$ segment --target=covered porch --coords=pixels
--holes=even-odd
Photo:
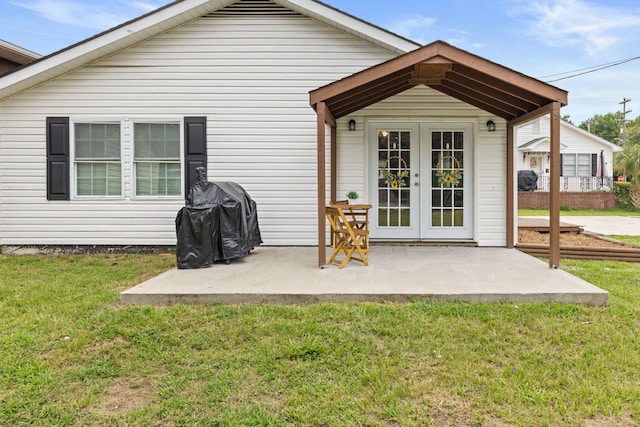
[[[461,102],[488,113],[507,126],[504,140],[505,154],[504,189],[500,192],[506,211],[500,221],[504,221],[504,242],[498,245],[512,249],[516,242],[515,165],[515,127],[546,114],[551,116],[550,156],[552,189],[559,189],[560,169],[560,108],[567,104],[567,93],[559,89],[439,41],[438,41],[310,92],[310,102],[317,114],[317,160],[318,180],[317,199],[318,221],[318,266],[324,266],[326,262],[327,227],[325,217],[326,202],[336,202],[338,184],[337,179],[339,167],[337,160],[338,131],[337,120],[385,100],[420,85],[424,85]],[[551,211],[550,225],[551,231],[551,254],[548,265],[553,268],[559,266],[559,190],[549,192]],[[484,173],[481,168],[474,173],[480,177]],[[327,165],[327,150],[331,159]]]

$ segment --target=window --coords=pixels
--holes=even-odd
[[[121,138],[120,123],[74,123],[74,154],[75,191],[77,196],[122,196]]]
[[[532,125],[532,134],[536,135],[539,134],[540,134],[540,120],[536,120]]]
[[[197,116],[164,120],[120,118],[116,119],[81,117],[77,118],[57,117],[46,117],[46,188],[47,200],[59,200],[107,198],[167,198],[178,199],[197,181],[195,168],[207,165],[207,116]]]
[[[592,154],[562,154],[562,176],[593,176]]]
[[[181,177],[182,176],[180,126],[180,122],[154,122],[146,123],[136,121],[133,125],[134,152],[135,196],[181,196]]]

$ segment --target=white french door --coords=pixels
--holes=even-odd
[[[371,217],[371,237],[382,239],[415,240],[467,240],[473,238],[473,127],[471,123],[373,123],[369,123],[370,147],[370,186],[371,202],[374,206]]]

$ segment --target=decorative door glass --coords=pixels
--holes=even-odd
[[[443,227],[464,227],[464,217],[464,131],[431,131],[431,174],[432,178],[431,193],[431,224],[432,228]]]
[[[378,227],[411,227],[410,213],[411,207],[410,175],[411,159],[411,131],[395,130],[378,130],[377,134],[378,140],[378,183],[377,187],[378,199]]]

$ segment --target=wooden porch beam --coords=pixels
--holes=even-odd
[[[561,106],[559,102],[553,102],[550,115],[550,190],[550,220],[549,264],[550,268],[555,268],[559,267],[560,261],[560,171],[560,109]]]
[[[385,80],[379,80],[365,85],[336,97],[331,100],[331,108],[335,116],[339,118],[401,92],[411,87],[408,83],[409,78],[407,73],[398,73],[396,76],[390,76]]]
[[[567,105],[567,92],[533,78],[527,76],[523,74],[515,72],[508,68],[485,59],[461,50],[450,45],[443,43],[439,46],[438,54],[450,60],[454,63],[459,63],[493,77],[503,82],[539,95],[547,99]]]
[[[516,127],[522,124],[551,113],[554,103],[550,103],[545,105],[544,105],[539,108],[509,121],[508,125]]]
[[[526,112],[527,111],[514,106],[500,99],[490,96],[486,93],[463,85],[453,80],[448,80],[443,83],[443,85],[461,94],[464,94],[470,98],[481,102],[485,105],[492,105],[496,108],[503,111],[511,117],[515,117]]]
[[[479,100],[475,99],[467,94],[458,91],[446,85],[439,85],[437,86],[433,86],[434,89],[452,97],[486,111],[504,119],[508,120],[514,117],[507,112],[497,107],[496,105],[488,104]]]
[[[485,94],[488,97],[516,108],[524,113],[538,107],[540,105],[534,103],[530,100],[526,100],[507,91],[504,91],[502,86],[492,86],[489,82],[481,81],[469,76],[454,72],[447,75],[449,80],[458,84],[461,86],[473,91]]]

